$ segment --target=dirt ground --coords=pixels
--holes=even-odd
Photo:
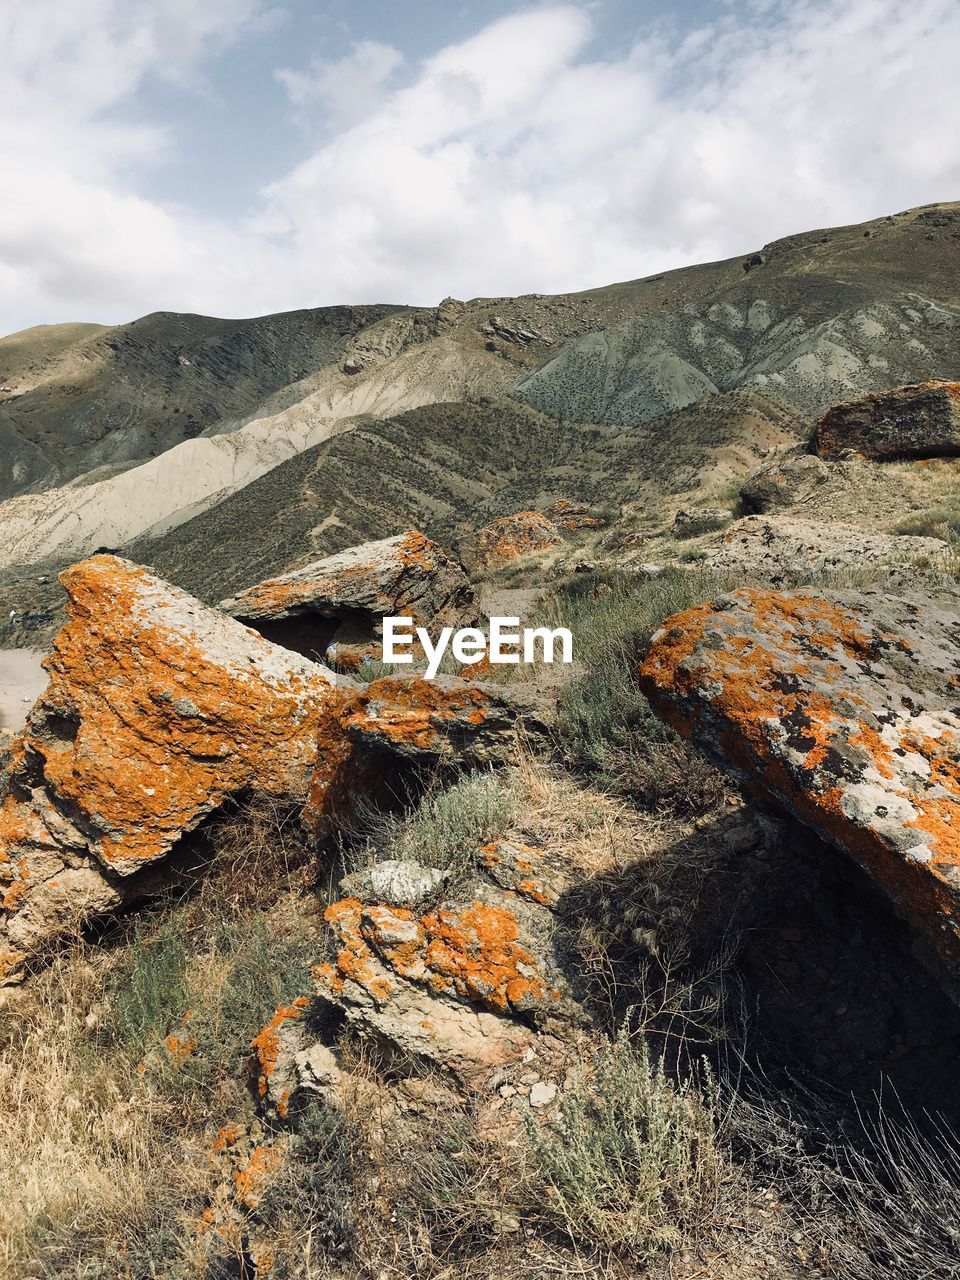
[[[47,676],[41,665],[44,654],[24,649],[0,650],[0,729],[18,731],[24,724],[29,710],[47,683]]]

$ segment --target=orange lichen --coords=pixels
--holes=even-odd
[[[190,602],[144,570],[103,554],[71,567],[60,576],[69,593],[68,621],[58,636],[48,664],[50,682],[34,726],[28,726],[25,746],[42,764],[47,788],[63,806],[85,815],[102,834],[98,840],[100,856],[127,871],[162,854],[213,805],[255,780],[262,791],[287,795],[305,781],[313,759],[319,716],[330,689],[323,671],[308,675],[292,663],[287,677],[261,674],[258,660],[275,662],[276,649],[251,634],[248,652],[224,660],[203,650],[203,619],[196,616],[197,636],[188,625],[166,620],[164,602],[190,609]],[[43,732],[45,707],[73,727],[64,735]]]
[[[238,1203],[247,1209],[253,1209],[257,1207],[272,1177],[276,1174],[282,1161],[282,1153],[275,1144],[257,1145],[243,1166],[234,1172],[233,1177],[235,1192]]]
[[[640,670],[640,684],[664,718],[683,734],[704,738],[722,759],[860,860],[895,900],[905,915],[945,954],[960,959],[960,913],[955,885],[960,867],[960,735],[946,717],[937,735],[912,732],[909,713],[884,718],[881,733],[874,698],[862,696],[864,664],[880,664],[885,646],[905,655],[912,650],[900,637],[870,628],[845,608],[811,594],[744,591],[735,592],[736,613],[705,604],[670,619],[655,640]],[[860,815],[864,801],[855,798],[861,778],[880,814],[884,791],[915,816],[899,820],[903,829],[921,833],[916,856],[903,856],[878,821],[849,817],[851,803]],[[913,764],[902,775],[900,760],[918,756],[928,773],[918,788]],[[779,746],[787,736],[793,752],[789,768]]]
[[[222,1153],[237,1143],[243,1134],[243,1129],[234,1122],[230,1122],[219,1128],[213,1143],[213,1152]]]
[[[380,999],[389,993],[389,984],[380,976],[374,963],[377,959],[401,977],[498,1011],[544,999],[548,992],[531,955],[519,942],[518,919],[506,908],[475,901],[464,907],[444,907],[420,917],[408,909],[379,906],[365,907],[355,899],[346,899],[327,909],[326,918],[336,932],[341,947],[334,965],[319,966],[314,974],[321,985],[340,993],[346,980],[357,981]]]
[[[258,1096],[263,1097],[267,1094],[270,1077],[276,1070],[282,1048],[280,1029],[287,1022],[299,1020],[310,1003],[307,997],[298,997],[289,1004],[278,1007],[269,1021],[251,1042],[257,1071],[257,1088]],[[285,1110],[278,1105],[278,1110],[282,1116]]]
[[[163,1043],[173,1065],[178,1068],[197,1048],[197,1041],[192,1036],[182,1036],[171,1032],[164,1039]]]

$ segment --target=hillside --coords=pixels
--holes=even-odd
[[[114,329],[14,335],[0,343],[0,375],[13,390],[0,400],[5,472],[0,481],[0,565],[67,561],[103,545],[122,547],[159,537],[333,436],[433,403],[475,405],[491,398],[528,404],[563,426],[647,427],[647,439],[675,440],[671,414],[693,404],[725,448],[756,443],[739,437],[740,393],[757,394],[773,404],[775,418],[794,417],[793,434],[811,432],[816,416],[837,399],[907,381],[957,374],[959,205],[938,205],[855,226],[794,236],[741,257],[574,295],[445,302],[434,311],[387,308],[333,308],[234,322],[158,314]],[[642,450],[615,461],[625,485],[683,490],[695,480],[681,465],[670,475],[670,444],[655,458]],[[619,451],[622,431],[609,434],[610,459]],[[382,517],[391,528],[403,519],[388,507]],[[413,455],[403,461],[403,471],[420,466]],[[468,452],[460,464],[468,477],[472,466]],[[503,458],[506,473],[519,462]]]

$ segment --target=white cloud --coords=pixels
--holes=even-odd
[[[158,156],[166,143],[162,128],[124,127],[102,114],[169,61],[179,75],[237,23],[255,16],[254,0],[219,0],[202,11],[185,0],[122,5],[120,0],[74,0],[97,29],[88,39],[53,16],[71,8],[46,0],[47,22],[58,29],[47,53],[35,53],[43,21],[13,34],[28,53],[26,68],[1,72],[0,105],[6,119],[27,120],[28,147],[0,137],[0,162],[16,175],[0,202],[0,276],[10,316],[121,318],[159,307],[237,314],[344,301],[436,301],[441,297],[583,288],[747,250],[779,235],[960,195],[960,87],[954,66],[960,42],[960,7],[952,0],[803,0],[783,12],[765,5],[731,11],[712,29],[673,46],[652,38],[604,60],[591,56],[588,11],[570,4],[529,10],[496,22],[407,72],[404,88],[388,89],[401,55],[389,46],[366,42],[345,59],[279,74],[298,112],[329,111],[340,125],[304,162],[272,183],[251,219],[223,226],[136,198],[126,159]]]
[[[348,127],[373,112],[382,102],[387,82],[404,62],[403,54],[393,46],[373,41],[362,41],[346,56],[338,60],[312,59],[309,71],[302,72],[291,69],[279,69],[275,76],[284,86],[301,119],[308,122],[318,107],[322,108],[330,124]]]

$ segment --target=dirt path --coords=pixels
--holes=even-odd
[[[17,731],[23,726],[28,712],[47,682],[47,677],[41,666],[43,654],[29,650],[0,650],[0,728]]]

